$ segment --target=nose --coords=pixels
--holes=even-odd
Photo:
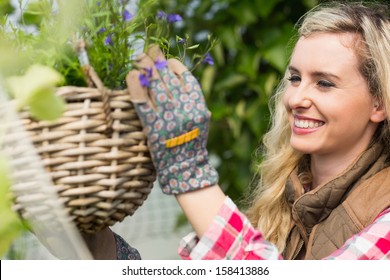
[[[300,109],[298,108],[305,109],[310,108],[312,104],[312,102],[310,94],[310,87],[305,85],[301,83],[300,85],[294,86],[290,85],[287,91],[285,96],[286,100],[285,101],[285,105],[289,107],[291,109]]]

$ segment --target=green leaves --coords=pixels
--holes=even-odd
[[[0,257],[2,257],[7,251],[12,242],[23,230],[23,226],[18,216],[11,208],[11,195],[9,190],[11,184],[10,180],[8,176],[8,171],[5,158],[0,153]]]
[[[9,77],[6,81],[9,89],[16,101],[18,109],[21,109],[27,106],[30,108],[30,113],[39,120],[54,120],[61,116],[65,108],[64,102],[54,93],[55,87],[54,86],[64,81],[62,75],[53,69],[49,67],[41,65],[33,65],[28,70],[24,76],[15,76]]]
[[[32,1],[30,2],[29,2],[27,7],[22,15],[21,22],[22,23],[26,25],[40,25],[42,20],[43,15],[47,14],[48,10],[49,12],[51,8],[50,3],[46,1]]]
[[[13,13],[14,9],[15,8],[11,5],[11,1],[9,0],[1,0],[0,3],[0,16],[1,16]]]

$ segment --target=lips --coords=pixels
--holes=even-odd
[[[325,122],[320,120],[301,116],[295,115],[294,116],[294,125],[292,129],[294,134],[299,135],[303,135],[310,134],[316,131],[325,124]]]

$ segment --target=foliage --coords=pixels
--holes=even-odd
[[[175,57],[184,62],[196,58],[201,61],[209,50],[216,44],[216,40],[210,38],[205,44],[205,53],[197,52],[199,44],[189,45],[183,38],[188,38],[189,34],[182,34],[182,37],[171,33],[174,26],[182,21],[182,17],[174,12],[168,13],[162,11],[158,0],[135,1],[131,0],[88,0],[80,2],[71,18],[67,19],[61,16],[65,11],[75,9],[67,1],[57,0],[58,7],[54,9],[53,0],[37,0],[28,2],[19,19],[19,23],[23,26],[30,25],[36,32],[24,32],[21,28],[13,27],[13,32],[19,48],[30,50],[47,45],[50,48],[41,48],[41,52],[33,52],[34,55],[30,55],[24,60],[36,62],[53,67],[65,76],[65,84],[79,86],[86,85],[85,77],[79,62],[80,54],[80,42],[84,41],[87,49],[88,61],[93,67],[106,86],[115,89],[126,87],[125,82],[125,77],[129,71],[135,67],[134,58],[151,44],[158,44],[169,58],[174,48],[180,55]],[[65,21],[71,27],[64,30],[54,30]],[[58,34],[53,37],[48,34]]]
[[[62,1],[58,1],[58,10],[52,10],[53,0],[40,0],[28,2],[19,0],[19,7],[25,9],[18,20],[8,14],[2,16],[0,22],[0,43],[3,51],[0,57],[0,69],[2,76],[23,75],[32,64],[39,64],[59,69],[61,65],[66,57],[69,39],[78,29],[81,25],[81,20],[82,10],[77,0],[68,0],[64,6]],[[22,2],[27,2],[23,5],[22,6]]]
[[[14,12],[15,8],[11,5],[10,1],[1,1],[0,4],[0,16],[9,15],[7,14],[12,14]]]
[[[15,212],[11,210],[11,198],[9,190],[10,182],[8,177],[5,158],[0,155],[0,212],[0,257],[4,255],[7,251],[13,240],[22,232],[23,228],[22,224],[20,220]]]
[[[32,65],[27,71],[25,75],[21,76],[15,76],[9,77],[6,81],[9,90],[12,94],[17,103],[15,108],[20,109],[28,107],[32,115],[39,119],[48,120],[54,120],[58,118],[62,115],[65,106],[63,100],[54,94],[54,87],[62,82],[63,78],[61,74],[49,67],[41,65]]]

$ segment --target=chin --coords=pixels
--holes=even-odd
[[[310,154],[315,153],[316,149],[309,144],[305,143],[297,143],[291,142],[293,143],[290,143],[292,148],[296,151],[302,154]]]

